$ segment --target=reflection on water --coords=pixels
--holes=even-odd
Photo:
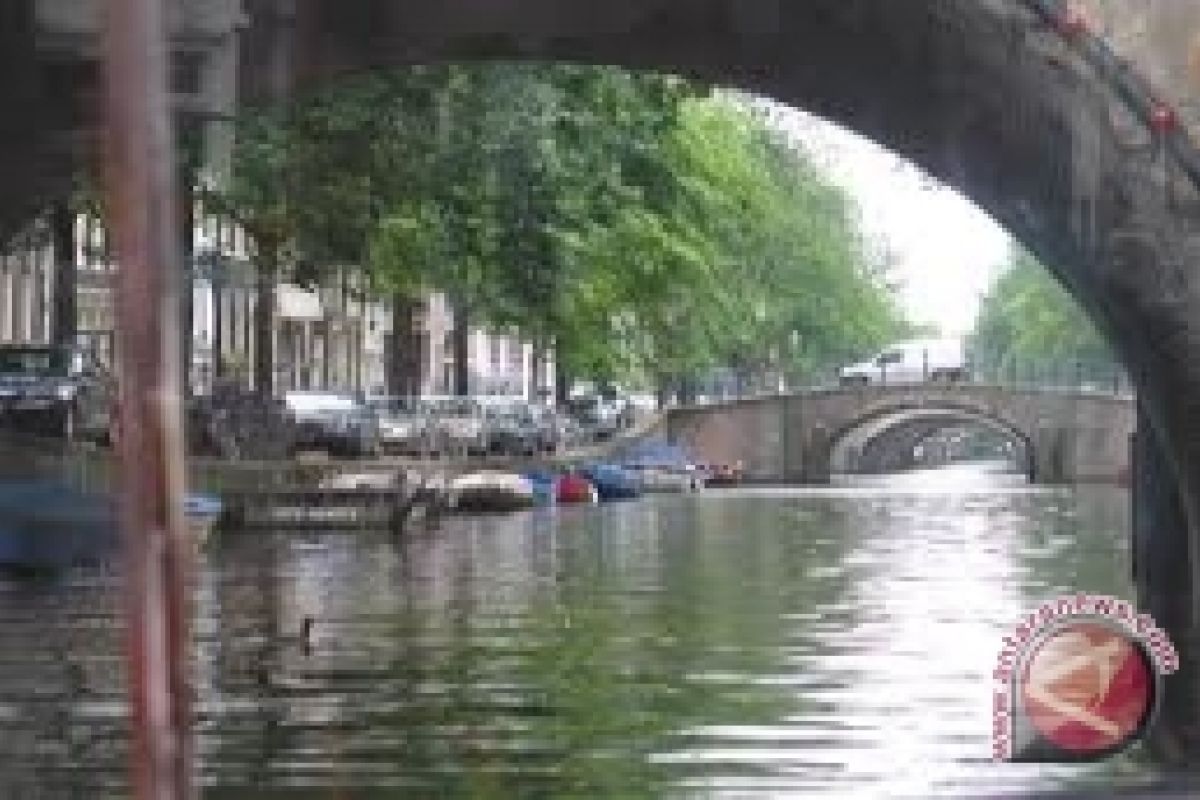
[[[200,777],[212,797],[260,797],[268,786],[295,797],[657,797],[668,795],[911,797],[1124,782],[1139,774],[1138,753],[1100,766],[1012,766],[987,764],[991,670],[1001,636],[1022,613],[1054,593],[1082,589],[1128,596],[1126,494],[1112,489],[1052,490],[1029,488],[1000,473],[962,467],[811,490],[735,490],[450,522],[437,532],[413,532],[399,542],[380,534],[227,535],[204,554],[197,585],[196,670]],[[38,782],[52,796],[96,797],[124,781],[117,580],[104,570],[88,570],[52,582],[0,582],[0,780],[7,798]],[[296,635],[307,614],[318,619],[308,652]]]

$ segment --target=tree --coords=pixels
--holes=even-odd
[[[1006,269],[983,300],[971,339],[971,352],[983,369],[999,376],[1022,370],[1071,367],[1072,370],[1110,375],[1115,361],[1112,351],[1095,326],[1071,296],[1033,256],[1023,249],[1014,249]]]
[[[255,248],[256,282],[253,382],[258,391],[269,393],[273,387],[274,356],[273,343],[274,289],[286,268],[300,284],[313,284],[332,266],[361,264],[367,253],[369,238],[377,223],[379,204],[385,195],[376,183],[377,143],[387,140],[393,87],[384,77],[371,76],[286,102],[247,110],[238,117],[230,180],[223,186],[204,190],[205,206],[232,219],[248,234]]]
[[[786,358],[793,368],[812,368],[863,346],[874,346],[894,332],[901,321],[890,294],[865,253],[847,197],[819,174],[807,157],[738,101],[719,96],[690,101],[685,107],[677,137],[677,170],[686,177],[683,205],[675,217],[685,227],[675,239],[688,273],[666,272],[672,282],[689,288],[677,301],[682,308],[659,325],[652,359],[659,373],[674,373],[676,378],[721,363],[746,374],[761,373]],[[804,347],[797,353],[791,345],[798,340]]]
[[[303,99],[285,115],[269,109],[249,115],[240,126],[233,179],[224,200],[257,243],[261,298],[286,262],[302,281],[320,276],[322,264],[359,264],[401,313],[430,288],[452,297],[458,319],[459,391],[465,391],[465,323],[519,329],[541,349],[554,348],[560,373],[607,381],[687,381],[719,364],[761,373],[780,364],[784,342],[803,340],[804,348],[787,356],[809,367],[887,337],[901,322],[879,270],[866,254],[846,195],[828,184],[807,159],[745,105],[678,78],[574,65],[501,65],[420,67],[370,76]],[[260,298],[259,385],[269,385],[269,311]]]

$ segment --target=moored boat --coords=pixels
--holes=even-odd
[[[633,472],[613,464],[597,464],[587,466],[580,470],[580,474],[594,486],[600,500],[606,501],[637,498],[642,492],[641,483]]]
[[[556,484],[556,478],[552,473],[540,470],[533,470],[522,473],[522,477],[530,483],[533,493],[534,504],[540,506],[553,504],[557,501]]]
[[[119,540],[114,502],[106,496],[78,491],[63,483],[30,481],[0,484],[0,567],[39,570],[62,568],[102,557],[117,547]]]
[[[742,469],[740,464],[728,465],[730,464],[716,464],[709,467],[708,471],[707,485],[712,486],[732,486],[737,485],[742,482]]]
[[[597,502],[599,498],[596,489],[588,479],[581,475],[572,473],[568,473],[559,478],[556,487],[557,502],[565,504],[582,503],[590,503]]]
[[[650,493],[690,492],[703,488],[705,482],[703,477],[699,471],[687,469],[670,469],[662,467],[648,467],[636,471],[641,481],[643,491]]]
[[[635,472],[641,480],[643,490],[647,492],[685,492],[698,490],[707,484],[707,474],[686,449],[680,445],[661,440],[644,440],[625,450],[621,462],[622,466]]]
[[[500,512],[524,509],[535,505],[534,490],[531,482],[519,474],[502,472],[472,472],[449,481],[447,505],[450,509],[460,511],[489,512]]]
[[[185,497],[184,506],[184,512],[189,528],[198,542],[202,543],[206,541],[224,513],[224,504],[218,496],[204,493],[190,493]]]
[[[113,498],[103,494],[80,491],[62,483],[34,480],[23,482],[7,482],[0,484],[0,567],[39,570],[58,569],[105,558],[117,549],[120,541],[116,503]],[[220,498],[210,494],[192,493],[184,497],[185,520],[194,537],[202,543],[225,510]]]
[[[375,472],[341,472],[328,476],[320,481],[318,488],[339,491],[368,490],[398,490],[404,485],[406,477],[403,473],[394,471]]]

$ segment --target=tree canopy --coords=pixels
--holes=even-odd
[[[416,297],[426,290],[444,291],[476,324],[512,328],[554,351],[564,369],[579,377],[663,382],[720,365],[754,369],[774,360],[810,367],[879,344],[903,324],[887,287],[862,246],[851,202],[816,170],[805,154],[738,98],[669,76],[579,65],[500,65],[422,67],[376,74],[334,86],[282,108],[253,110],[239,124],[233,176],[220,202],[264,246],[284,255],[301,281],[317,278],[322,264],[359,264],[381,295]]]
[[[1025,250],[1015,247],[1006,269],[983,300],[971,340],[972,353],[985,369],[1004,374],[1038,366],[1076,365],[1107,369],[1116,361],[1110,347],[1078,304],[1041,263]]]

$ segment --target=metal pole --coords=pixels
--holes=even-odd
[[[180,278],[174,143],[166,83],[167,61],[163,0],[109,0],[104,6],[105,182],[120,269],[116,272],[117,354],[121,435],[118,447],[121,520],[126,549],[127,657],[133,739],[131,771],[134,796],[145,799],[191,798],[191,749],[188,732],[190,699],[185,675],[187,646],[185,591],[189,581],[181,503],[184,484],[179,385],[178,305],[174,287]]]

